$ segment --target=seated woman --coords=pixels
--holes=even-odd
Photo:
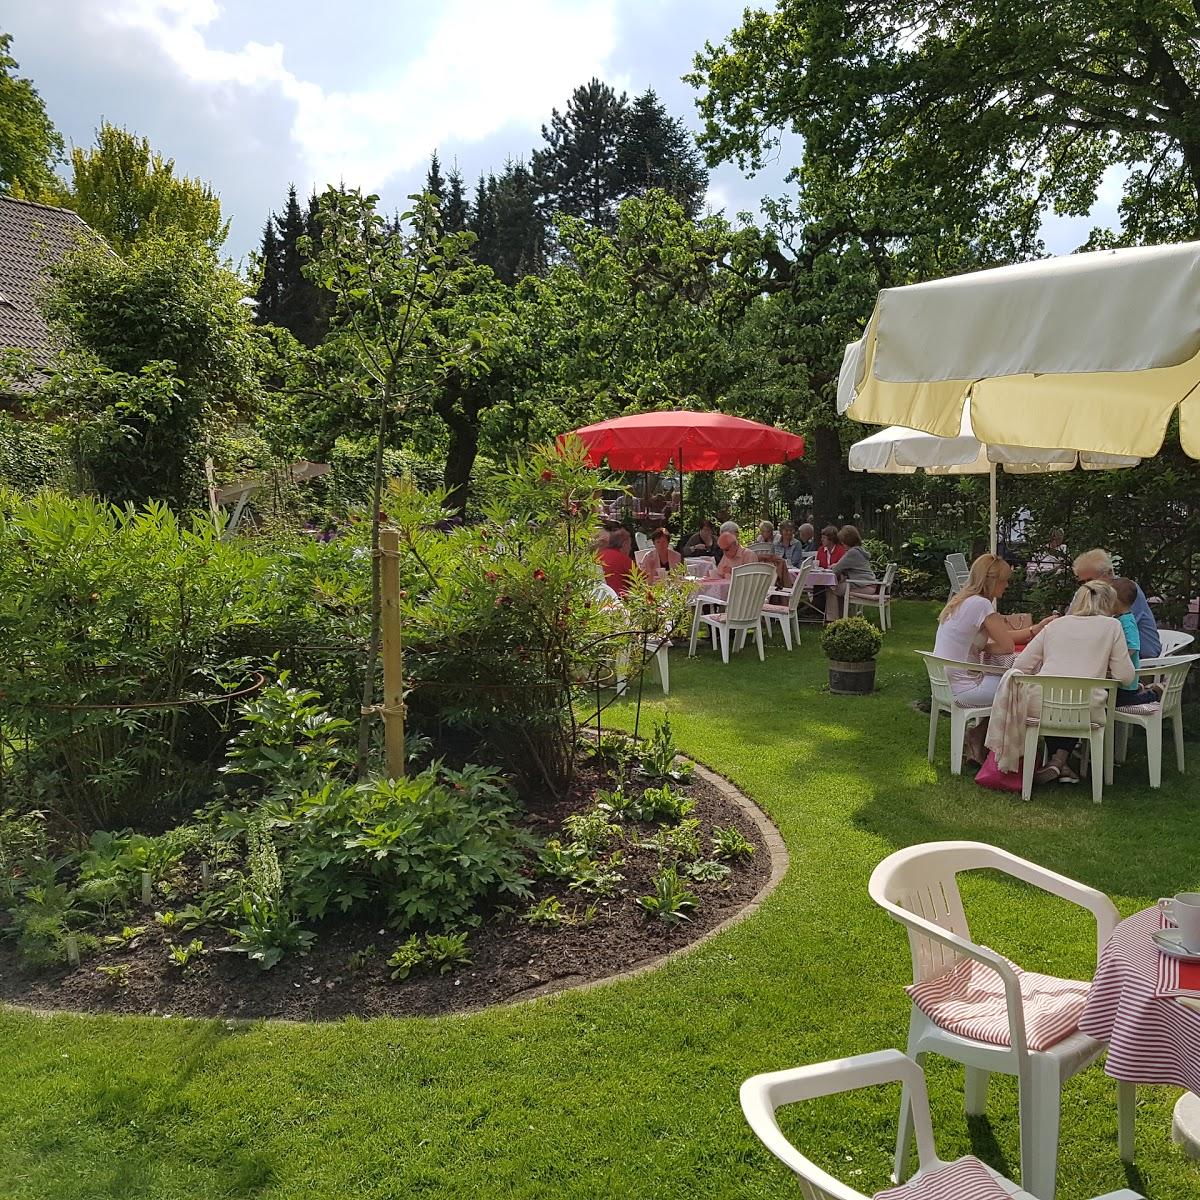
[[[653,584],[665,578],[668,573],[682,564],[682,556],[670,546],[670,533],[665,527],[658,527],[651,535],[652,547],[637,554],[637,566],[648,584]]]
[[[1014,632],[994,606],[1007,589],[1012,573],[1011,565],[998,556],[984,553],[973,562],[966,582],[940,612],[933,653],[940,658],[969,663],[982,663],[984,654],[1011,655],[1015,649]],[[964,707],[989,707],[993,702],[1001,676],[966,671],[948,671],[947,677],[957,705]],[[983,763],[986,720],[967,731],[966,756],[975,763]],[[1047,618],[1033,627],[1030,637],[1035,636],[1052,620]]]
[[[861,535],[856,527],[847,524],[838,533],[838,541],[844,548],[844,552],[829,568],[838,578],[837,584],[825,590],[825,616],[827,622],[839,618],[839,597],[843,597],[857,585],[876,583],[876,578],[868,557],[861,545]]]
[[[846,553],[846,547],[840,543],[837,528],[831,525],[823,528],[820,534],[820,544],[817,549],[817,565],[820,569],[829,570]]]
[[[757,554],[771,554],[776,553],[775,531],[773,523],[768,520],[762,520],[758,528],[759,535],[757,540],[748,547]]]
[[[595,555],[603,570],[605,581],[618,595],[623,597],[628,593],[635,566],[629,550],[630,542],[628,531],[622,528],[609,532],[601,531],[595,535],[592,545]]]
[[[1126,684],[1134,682],[1136,673],[1126,647],[1125,636],[1120,623],[1112,614],[1116,604],[1116,594],[1110,584],[1101,580],[1093,580],[1083,584],[1076,592],[1067,615],[1046,624],[1016,659],[1013,667],[1023,673],[1098,679],[1109,677]],[[1067,761],[1076,741],[1062,737],[1047,737],[1045,742],[1052,758],[1033,775],[1035,782],[1079,783],[1079,775]],[[987,743],[1000,757],[1006,742],[1010,741],[1007,730],[989,729]],[[1010,722],[1023,714],[1010,714]],[[1093,769],[1103,770],[1102,764],[1096,763]],[[1102,710],[1096,716],[1102,720]]]
[[[701,523],[698,530],[689,537],[683,539],[679,545],[678,550],[683,557],[711,557],[718,560],[721,556],[721,552],[717,542],[717,532],[713,522],[709,519],[705,518]]]

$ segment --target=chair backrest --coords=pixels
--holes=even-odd
[[[799,1151],[781,1131],[775,1113],[780,1106],[854,1090],[899,1082],[909,1087],[920,1167],[928,1171],[942,1165],[936,1155],[925,1080],[921,1068],[906,1055],[895,1049],[803,1067],[753,1076],[740,1086],[740,1103],[748,1124],[766,1148],[798,1177],[803,1200],[868,1200],[863,1193],[836,1179]]]
[[[955,595],[962,586],[965,577],[960,574],[947,557],[944,564],[950,585],[950,596]]]
[[[961,553],[953,553],[946,556],[946,562],[952,566],[957,574],[961,577],[967,576],[970,569],[965,556]]]
[[[611,605],[624,606],[619,594],[607,583],[601,581],[594,584],[593,598],[599,607],[607,607]]]
[[[704,577],[712,570],[714,563],[712,558],[701,556],[699,557],[689,557],[684,559],[687,575],[699,577]]]
[[[887,564],[882,580],[882,586],[881,590],[886,592],[891,590],[898,568],[898,563],[891,562]]]
[[[1175,656],[1167,660],[1156,660],[1153,670],[1153,677],[1162,685],[1161,710],[1163,716],[1170,716],[1180,711],[1183,691],[1187,677],[1193,663],[1200,659],[1200,653],[1186,656]]]
[[[799,569],[799,573],[793,581],[791,587],[791,592],[788,599],[788,608],[791,613],[796,613],[804,597],[804,586],[808,575],[812,569],[814,563],[806,560]]]
[[[1180,649],[1191,644],[1194,640],[1194,635],[1185,632],[1162,630],[1160,634],[1161,647],[1159,657],[1165,657],[1175,655]]]
[[[1001,668],[988,667],[978,663],[963,662],[941,658],[928,651],[915,651],[925,662],[933,700],[948,708],[954,701],[953,691],[947,672],[958,671],[991,674],[1004,674]]]
[[[1093,721],[1093,710],[1097,702],[1096,692],[1103,690],[1107,693],[1105,704],[1110,709],[1115,708],[1116,680],[1036,675],[1032,676],[1014,676],[1013,683],[1025,693],[1035,688],[1040,690],[1040,715],[1029,709],[1029,716],[1038,715],[1041,732],[1067,735],[1086,736],[1090,733]]]
[[[635,535],[636,545],[639,550],[645,550],[650,549],[652,544],[648,536],[644,533],[639,531]]]
[[[732,572],[727,604],[725,608],[725,621],[729,628],[754,628],[761,618],[763,604],[776,579],[776,568],[769,564],[748,564],[735,568]]]

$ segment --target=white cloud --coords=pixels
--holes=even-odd
[[[222,16],[217,0],[124,0],[109,5],[103,18],[110,26],[147,33],[163,54],[189,82],[220,94],[241,89],[276,93],[295,107],[291,135],[314,186],[341,180],[375,190],[391,178],[423,162],[438,144],[476,142],[510,126],[536,129],[582,79],[605,74],[605,64],[617,45],[617,0],[504,0],[444,0],[416,57],[398,65],[388,75],[357,90],[327,90],[315,81],[298,77],[286,64],[283,44],[247,41],[236,51],[211,46],[208,29]]]

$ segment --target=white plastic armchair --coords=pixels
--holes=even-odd
[[[1185,647],[1190,645],[1194,640],[1194,635],[1186,632],[1169,630],[1160,630],[1160,652],[1158,658],[1164,658],[1176,655]]]
[[[954,553],[945,557],[945,566],[950,584],[950,593],[951,597],[957,593],[966,582],[969,575],[969,568],[965,556],[960,553]]]
[[[710,573],[715,564],[712,558],[705,556],[684,558],[685,569],[688,576],[702,578]]]
[[[1141,727],[1146,734],[1149,787],[1161,787],[1163,726],[1168,718],[1172,723],[1178,773],[1185,773],[1185,752],[1183,732],[1182,692],[1192,665],[1200,658],[1200,653],[1159,659],[1154,664],[1140,669],[1137,675],[1142,688],[1156,682],[1162,689],[1161,701],[1148,710],[1124,711],[1118,706],[1113,714],[1114,728],[1106,745],[1110,755],[1114,754],[1117,761],[1124,762],[1127,750],[1128,737],[1131,727]]]
[[[765,659],[762,630],[762,611],[767,595],[776,580],[776,571],[773,565],[755,563],[734,568],[727,598],[705,596],[697,606],[693,621],[689,653],[694,655],[698,630],[700,623],[708,624],[714,639],[714,650],[719,641],[723,662],[728,663],[731,641],[735,641],[735,649],[742,650],[748,633],[754,632],[760,661]],[[703,612],[710,605],[722,610],[715,612]]]
[[[1105,894],[989,844],[950,840],[908,847],[889,856],[874,869],[867,888],[872,899],[908,931],[914,985],[940,978],[968,958],[994,969],[1004,985],[1008,1045],[986,1042],[944,1029],[913,1004],[906,1050],[919,1063],[932,1051],[966,1065],[966,1112],[979,1115],[985,1111],[989,1075],[994,1072],[1017,1076],[1019,1087],[1022,1186],[1041,1200],[1052,1200],[1055,1187],[1062,1084],[1097,1060],[1105,1047],[1076,1029],[1044,1050],[1029,1050],[1024,1000],[1018,975],[1001,955],[972,941],[956,878],[964,870],[994,869],[1083,908],[1095,916],[1097,959],[1120,917],[1115,906]],[[914,1119],[907,1087],[902,1098],[895,1167],[897,1180],[905,1177]],[[1119,1145],[1132,1145],[1133,1088],[1119,1085]]]
[[[799,606],[804,598],[805,583],[812,568],[811,563],[805,561],[789,589],[775,589],[763,605],[763,618],[766,630],[770,636],[772,624],[778,623],[782,631],[785,645],[789,651],[800,642]]]
[[[845,606],[846,616],[856,609],[864,612],[868,608],[878,608],[881,629],[885,632],[891,627],[891,595],[898,564],[893,562],[887,564],[883,577],[872,583],[852,583],[847,592]]]
[[[951,773],[957,775],[962,773],[966,732],[969,726],[990,714],[991,706],[962,707],[956,703],[947,672],[958,671],[997,675],[1005,673],[1003,668],[939,658],[927,651],[916,651],[925,662],[930,684],[931,698],[928,750],[928,761],[932,763],[935,757],[939,717],[943,712],[951,718],[950,747]]]
[[[754,1076],[742,1083],[739,1102],[750,1127],[766,1148],[798,1177],[804,1200],[869,1200],[863,1193],[835,1178],[799,1151],[781,1132],[774,1113],[781,1106],[853,1090],[900,1082],[911,1097],[920,1168],[914,1182],[950,1164],[937,1157],[923,1070],[913,1060],[894,1049]],[[984,1164],[985,1168],[1004,1193],[1018,1200],[1032,1200],[1031,1196]],[[1095,1200],[1142,1200],[1133,1192],[1125,1191]]]
[[[1087,775],[1090,760],[1093,803],[1101,804],[1104,784],[1112,782],[1112,740],[1108,735],[1114,724],[1117,684],[1116,680],[1044,675],[1018,676],[1014,676],[1014,710],[1019,713],[1031,702],[1026,693],[1035,688],[1040,689],[1040,713],[1026,718],[1022,781],[1022,797],[1027,800],[1031,795],[1039,740],[1047,736],[1082,739],[1086,744],[1083,760],[1083,773]],[[1093,694],[1099,691],[1106,692],[1103,717],[1097,721],[1093,711],[1096,701]]]

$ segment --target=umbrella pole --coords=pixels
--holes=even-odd
[[[685,499],[683,473],[683,454],[682,447],[679,447],[676,465],[679,478],[679,530],[681,537],[686,538],[688,529],[685,514]]]
[[[990,523],[990,552],[994,557],[997,553],[997,466],[992,461],[989,465]]]

